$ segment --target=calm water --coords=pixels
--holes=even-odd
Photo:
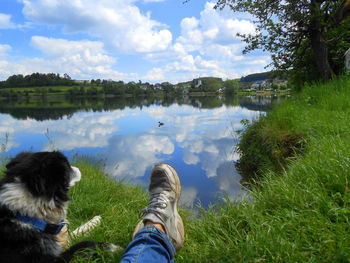
[[[234,168],[234,162],[240,157],[233,151],[237,140],[235,130],[241,129],[240,120],[256,118],[270,107],[272,103],[278,102],[281,98],[273,97],[243,97],[223,98],[204,97],[200,98],[164,99],[146,99],[136,98],[96,100],[69,100],[55,99],[20,101],[0,101],[0,142],[5,143],[5,133],[9,134],[6,156],[13,156],[23,150],[40,151],[58,149],[71,158],[76,155],[83,155],[102,164],[108,174],[120,180],[147,187],[150,170],[155,163],[166,162],[174,166],[178,172],[183,185],[182,204],[188,207],[195,207],[199,203],[206,207],[212,202],[226,195],[233,201],[244,197],[245,193],[240,184],[241,177]],[[159,126],[159,121],[165,125]]]

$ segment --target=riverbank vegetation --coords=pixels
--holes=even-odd
[[[169,96],[173,97],[186,96],[203,96],[232,95],[244,92],[261,92],[265,91],[274,92],[285,92],[287,88],[287,80],[277,80],[269,79],[270,74],[252,74],[240,79],[234,79],[222,80],[221,78],[209,77],[203,77],[176,84],[172,84],[167,82],[152,84],[145,82],[128,82],[109,80],[94,79],[90,80],[72,80],[68,74],[61,75],[52,73],[47,74],[37,73],[24,76],[19,74],[11,76],[6,81],[0,81],[0,98],[28,98],[35,97],[40,98],[61,96],[70,97],[136,97]],[[259,75],[258,78],[252,75]]]

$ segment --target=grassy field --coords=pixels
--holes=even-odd
[[[175,262],[350,262],[350,256],[350,132],[350,78],[346,77],[323,85],[316,85],[305,88],[303,92],[276,108],[260,122],[259,127],[248,136],[258,136],[261,143],[254,146],[268,149],[257,151],[269,153],[270,163],[266,164],[260,177],[259,185],[251,190],[251,200],[239,203],[229,203],[207,210],[202,210],[196,218],[187,211],[181,212],[185,220],[186,236],[185,246],[177,255]],[[71,194],[73,199],[69,211],[69,217],[72,229],[97,215],[101,215],[103,219],[101,226],[82,238],[114,243],[124,247],[130,242],[133,229],[138,220],[138,211],[147,204],[147,196],[143,190],[109,180],[97,169],[85,163],[77,163],[83,174],[83,180],[72,189]],[[303,140],[303,151],[290,155],[283,155],[283,141],[293,135],[298,135],[299,140]],[[75,262],[118,262],[120,254],[101,253],[100,257],[92,260],[78,260]],[[282,160],[284,156],[289,156],[287,161],[276,169],[274,157]],[[244,134],[242,140],[248,141]]]
[[[7,93],[16,94],[19,96],[28,97],[34,96],[35,97],[40,97],[45,96],[49,97],[62,96],[70,95],[70,91],[78,91],[82,88],[79,86],[43,86],[41,87],[30,87],[8,88],[4,88],[0,89],[0,96]],[[81,89],[84,89],[84,92],[87,92],[91,90],[102,91],[102,87],[98,86],[85,86]]]

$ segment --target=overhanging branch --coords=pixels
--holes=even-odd
[[[350,0],[343,0],[342,4],[339,6],[334,16],[333,15],[333,19],[336,25],[337,24],[338,24],[343,20],[349,15],[350,15]]]

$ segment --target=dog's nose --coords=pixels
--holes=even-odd
[[[81,180],[81,173],[79,169],[77,167],[71,166],[72,170],[71,179],[69,185],[71,187],[75,185],[75,184]]]

